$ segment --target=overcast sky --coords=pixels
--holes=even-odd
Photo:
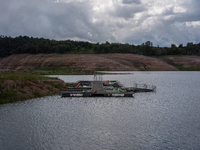
[[[147,41],[152,41],[154,46],[160,45],[161,46],[169,46],[173,43],[179,45],[181,43],[186,46],[187,42],[200,43],[200,0],[1,0],[0,5],[0,35],[3,35],[15,37],[15,36],[24,35],[36,37],[41,37],[58,40],[65,40],[69,39],[74,40],[79,40],[95,42],[99,42],[99,43],[108,41],[112,43],[114,42],[134,44],[137,45]]]

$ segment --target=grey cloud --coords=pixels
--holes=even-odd
[[[145,6],[131,5],[119,5],[115,7],[114,11],[112,11],[109,13],[116,17],[121,17],[126,19],[131,18],[133,18],[135,14],[141,12],[146,11],[146,10]]]
[[[41,37],[53,39],[74,39],[87,40],[93,42],[103,42],[107,41],[112,42],[121,42],[133,44],[139,44],[151,40],[155,45],[168,46],[172,43],[176,44],[185,43],[189,41],[195,42],[199,42],[200,38],[200,34],[199,32],[200,26],[195,27],[193,26],[188,26],[183,22],[200,21],[200,11],[198,7],[200,4],[200,0],[194,0],[190,3],[184,3],[180,6],[186,8],[186,12],[180,13],[174,13],[174,8],[173,6],[167,9],[160,14],[151,14],[147,12],[152,9],[153,1],[151,1],[152,5],[145,5],[139,0],[124,0],[120,3],[116,5],[110,6],[106,9],[101,9],[99,12],[94,10],[91,1],[71,1],[67,3],[62,2],[56,3],[52,0],[33,0],[35,1],[27,0],[11,0],[7,1],[3,1],[0,6],[0,34],[9,36],[15,36],[24,35],[36,37]],[[96,21],[92,21],[95,17]]]
[[[88,20],[88,16],[87,9],[89,12],[88,3],[79,3],[80,5],[76,3],[56,3],[36,0],[34,3],[29,4],[24,4],[25,1],[18,1],[19,8],[14,9],[10,10],[6,15],[7,23],[5,21],[1,21],[0,26],[1,30],[7,34],[16,35],[20,34],[24,34],[34,36],[39,36],[51,38],[58,37],[62,38],[66,37],[71,38],[78,36],[81,38],[87,36],[87,31],[90,25]],[[11,4],[7,4],[8,6]],[[7,9],[7,7],[4,8]],[[7,10],[2,10],[5,11]]]
[[[93,17],[93,10],[92,10],[89,2],[81,2],[59,3],[54,3],[53,1],[37,0],[33,3],[29,0],[30,4],[25,3],[26,0],[21,0],[16,3],[18,4],[13,4],[14,9],[7,11],[7,8],[13,3],[11,1],[4,3],[5,7],[0,6],[0,10],[3,12],[6,12],[4,18],[0,17],[0,30],[1,34],[14,36],[25,35],[36,37],[41,37],[53,39],[71,39],[88,40],[94,42],[101,42],[109,39],[116,40],[110,32],[111,28],[112,28],[112,24],[100,18],[98,22],[94,23],[91,21]]]
[[[162,15],[170,15],[174,14],[174,6],[173,6],[169,8],[166,8],[162,13]]]
[[[190,21],[188,22],[195,21],[200,21],[200,11],[199,7],[200,5],[200,1],[198,0],[194,0],[190,2],[192,3],[191,4],[187,2],[181,5],[182,7],[186,8],[186,12],[180,13],[174,13],[174,7],[169,8],[171,9],[166,9],[162,14],[162,16],[171,15],[173,16],[169,19],[169,20],[173,22],[185,22]]]
[[[141,0],[123,0],[122,3],[127,4],[134,4],[132,3],[137,4],[141,4]]]

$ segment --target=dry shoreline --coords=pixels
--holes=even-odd
[[[30,54],[17,54],[1,59],[0,60],[0,72],[14,73],[20,71],[24,73],[47,74],[92,74],[96,71],[170,71],[189,70],[193,70],[200,71],[200,56],[172,56],[150,57],[141,55],[133,54],[125,54],[113,53],[111,54],[38,54],[34,55]]]
[[[141,55],[133,54],[125,54],[113,53],[111,54],[35,54],[37,55],[29,54],[18,54],[12,55],[8,57],[0,59],[0,104],[12,102],[36,97],[40,97],[59,93],[63,88],[67,88],[64,82],[65,81],[48,79],[43,80],[37,79],[38,80],[10,79],[4,79],[5,75],[9,74],[16,75],[28,75],[28,79],[30,75],[48,75],[85,74],[93,74],[97,71],[200,71],[200,56],[190,56],[192,55],[184,56],[172,56],[150,57]],[[105,73],[114,75],[119,74],[125,74],[123,73]]]

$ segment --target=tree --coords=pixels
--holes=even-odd
[[[171,46],[169,50],[169,54],[171,55],[175,54],[176,48],[177,48],[175,44],[171,44]]]
[[[161,55],[167,55],[167,50],[164,48],[162,48],[161,51]]]
[[[186,48],[187,53],[191,55],[192,53],[193,55],[193,42],[188,42]]]
[[[144,51],[145,55],[152,55],[153,52],[152,51],[153,43],[149,41],[145,42],[145,44]]]
[[[177,47],[179,48],[183,48],[183,44],[181,44]]]

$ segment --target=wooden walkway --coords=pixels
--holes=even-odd
[[[92,91],[96,93],[101,93],[105,92],[103,88],[102,81],[93,81],[92,84]]]

